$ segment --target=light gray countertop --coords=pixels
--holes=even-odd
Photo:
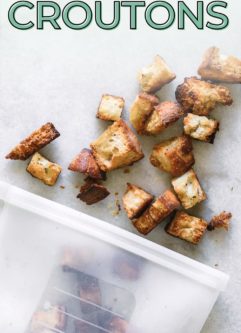
[[[125,173],[121,170],[115,171],[108,175],[106,184],[113,195],[97,205],[89,207],[75,198],[79,190],[75,186],[81,184],[83,177],[69,172],[67,166],[75,154],[85,147],[105,129],[108,124],[94,117],[101,95],[107,93],[123,96],[127,100],[123,118],[128,119],[128,110],[138,91],[137,72],[142,66],[151,62],[154,55],[159,54],[165,58],[177,75],[177,79],[162,89],[159,93],[161,100],[173,99],[176,86],[187,76],[195,75],[203,53],[208,47],[215,45],[221,48],[226,54],[241,55],[240,32],[240,17],[241,4],[237,1],[230,1],[229,8],[230,25],[225,31],[198,31],[190,25],[185,31],[177,31],[176,26],[164,32],[153,31],[142,24],[137,31],[131,31],[125,27],[125,17],[122,25],[116,30],[109,32],[94,28],[75,32],[65,29],[58,31],[47,30],[41,31],[32,30],[26,32],[14,30],[7,21],[7,11],[11,2],[0,3],[0,179],[42,196],[61,203],[136,233],[122,210],[118,216],[114,216],[116,198],[121,199],[127,181],[135,183],[157,195],[170,186],[170,177],[151,166],[148,159],[153,144],[163,139],[182,132],[181,123],[175,125],[156,138],[148,137],[140,137],[146,158],[130,168],[130,173]],[[164,223],[146,237],[150,240],[230,274],[231,278],[227,291],[221,295],[201,333],[239,333],[241,329],[241,264],[241,229],[240,225],[241,183],[241,147],[241,89],[239,84],[230,87],[234,100],[232,107],[218,107],[212,115],[220,121],[220,130],[213,145],[194,141],[196,163],[195,168],[209,199],[192,211],[208,219],[214,214],[227,210],[233,213],[232,225],[228,233],[222,230],[208,233],[199,246],[193,246],[180,240],[172,238],[164,232]],[[45,156],[62,165],[63,171],[57,184],[51,189],[29,175],[25,170],[28,162],[8,161],[3,157],[21,139],[47,121],[53,122],[62,136],[43,150]]]

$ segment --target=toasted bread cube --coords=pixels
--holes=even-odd
[[[213,119],[210,119],[204,116],[200,116],[189,113],[184,119],[183,121],[184,125],[184,130],[185,134],[190,136],[194,139],[211,143],[213,143],[215,138],[216,133],[219,129],[219,122]]]
[[[195,162],[193,154],[193,150],[191,138],[184,135],[185,136],[175,137],[164,141],[154,146],[150,159],[151,164],[160,169],[171,174],[172,176],[176,177],[181,175],[191,168],[191,167]]]
[[[228,231],[230,223],[232,216],[233,215],[229,212],[223,211],[218,215],[214,216],[211,220],[208,225],[208,230],[211,231],[217,228],[223,228],[227,231]]]
[[[173,220],[167,225],[165,229],[167,233],[175,237],[177,237],[184,240],[197,245],[206,231],[208,225],[206,221],[201,218],[198,218],[190,215],[183,211],[178,211],[175,216]]]
[[[107,188],[102,185],[98,183],[95,183],[94,180],[92,180],[88,178],[83,186],[81,187],[80,192],[77,197],[78,198],[82,201],[86,203],[87,205],[91,205],[99,202],[106,198],[110,193],[107,189]]]
[[[157,54],[154,59],[153,63],[147,67],[143,68],[139,74],[139,80],[141,88],[144,92],[151,93],[153,93],[159,90],[166,84],[170,82],[176,78],[176,74],[172,72],[166,63],[163,58],[158,55]]]
[[[128,322],[122,318],[121,318],[117,316],[113,316],[113,317],[109,324],[108,330],[112,333],[126,333],[130,332]]]
[[[61,305],[58,305],[54,306],[50,305],[50,307],[46,310],[42,310],[35,312],[32,318],[30,327],[31,333],[39,332],[43,332],[45,328],[47,328],[55,330],[64,330],[66,325],[65,307]]]
[[[100,333],[100,329],[94,325],[85,321],[75,320],[74,325],[75,323],[75,329],[74,333]]]
[[[129,253],[125,253],[123,252],[113,257],[113,273],[122,279],[127,280],[133,281],[138,280],[139,277],[144,263],[144,259],[135,255]]]
[[[83,270],[93,259],[94,256],[92,251],[88,248],[84,246],[76,248],[70,247],[64,247],[61,258],[61,265],[62,269],[64,272],[79,271]]]
[[[170,192],[172,191],[167,190],[163,195],[159,196],[139,218],[133,220],[133,223],[137,230],[141,233],[145,235],[146,235],[150,232],[159,224],[170,214],[176,209],[180,206],[180,204],[174,193]]]
[[[55,163],[51,162],[38,153],[35,153],[32,158],[27,168],[27,170],[33,177],[37,178],[47,185],[52,186],[55,184],[62,170],[61,166]]]
[[[101,170],[105,172],[126,166],[131,165],[144,157],[140,144],[135,134],[134,134],[123,120],[118,120],[120,121],[115,122],[110,126],[107,129],[96,141],[92,142],[91,147],[93,151],[93,154]]]
[[[145,93],[140,93],[136,98],[130,110],[130,121],[133,127],[134,127],[138,134],[142,134],[146,124],[146,122],[148,118],[154,110],[154,107],[159,104],[159,99],[157,96]]]
[[[132,219],[137,217],[141,215],[141,214],[147,207],[152,201],[154,197],[149,193],[145,191],[141,188],[133,184],[127,183],[127,189],[123,197],[123,202],[124,208],[126,211],[129,219]]]
[[[111,95],[107,94],[103,95],[101,100],[97,114],[97,118],[104,120],[115,121],[119,120],[121,117],[125,102],[123,98]]]
[[[181,104],[185,112],[191,112],[197,115],[206,116],[210,114],[210,112],[214,110],[217,104],[227,105],[231,105],[233,102],[229,89],[223,86],[216,85],[199,79],[195,77],[185,78],[184,83],[178,86],[176,90],[176,97],[177,101]]]
[[[14,148],[12,150],[6,157],[6,159],[19,160],[26,160],[32,155],[60,136],[60,134],[56,129],[52,123],[47,123],[40,128],[32,133],[32,134],[22,141]]]
[[[182,117],[184,113],[182,108],[178,103],[170,102],[172,101],[161,102],[158,106],[156,106],[153,112],[148,119],[145,126],[145,134],[152,135],[156,135],[160,133],[168,127],[177,121],[181,117]]]
[[[93,179],[99,179],[97,180],[105,179],[105,175],[100,169],[95,159],[91,150],[89,149],[83,149],[72,161],[69,166],[68,169],[75,172],[79,172]]]
[[[241,83],[241,60],[233,56],[227,56],[220,53],[220,49],[216,47],[211,47],[205,52],[204,56],[203,61],[198,70],[198,74],[204,79],[208,80],[212,80],[220,82],[233,83]]]
[[[187,172],[181,176],[172,180],[172,184],[176,193],[184,208],[187,209],[191,208],[202,201],[206,200],[206,195],[202,188],[196,175],[194,171],[192,169]]]
[[[81,309],[84,314],[88,314],[98,309],[93,305],[101,305],[101,292],[98,279],[93,276],[85,274],[80,272],[78,276],[79,284],[79,298],[83,300],[81,303]]]

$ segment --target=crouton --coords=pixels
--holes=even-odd
[[[176,90],[176,97],[177,101],[181,104],[185,112],[191,112],[198,115],[205,116],[209,115],[215,108],[217,104],[227,105],[231,105],[233,102],[229,89],[223,86],[216,85],[199,79],[195,77],[185,78],[184,83],[178,86]]]
[[[161,103],[157,106],[155,108],[153,112],[148,119],[145,126],[145,134],[152,135],[156,135],[160,133],[168,127],[177,121],[184,113],[182,107],[177,103],[176,103],[168,101]]]
[[[143,131],[145,127],[146,121],[153,111],[155,106],[159,104],[159,99],[157,96],[145,93],[140,93],[136,98],[130,110],[130,121],[133,127],[134,127],[138,134],[143,134]]]
[[[65,307],[61,305],[58,305],[54,306],[50,305],[50,307],[46,310],[42,310],[35,312],[32,318],[31,322],[30,329],[32,333],[38,332],[42,332],[43,331],[45,327],[50,329],[57,330],[64,330],[66,325]]]
[[[101,332],[99,328],[95,325],[90,323],[86,321],[75,320],[75,333],[99,333]]]
[[[130,332],[128,323],[124,319],[117,316],[113,316],[113,317],[109,324],[108,330],[112,333],[126,333]]]
[[[180,206],[180,204],[174,193],[170,192],[172,191],[167,190],[163,195],[159,196],[139,218],[133,220],[133,224],[139,232],[145,235],[146,235],[150,232],[159,224],[170,214],[176,209]]]
[[[95,304],[96,306],[101,305],[101,292],[98,279],[90,275],[88,275],[84,273],[79,273],[78,277],[79,283],[79,296],[82,301],[81,302],[81,309],[84,314],[87,314],[92,312],[96,310]]]
[[[176,78],[176,74],[172,72],[166,63],[163,58],[158,55],[154,58],[154,59],[153,63],[147,67],[143,68],[139,74],[139,80],[141,88],[144,92],[150,93],[154,93],[160,89],[166,84],[170,82]]]
[[[197,245],[206,231],[208,225],[206,221],[201,218],[194,217],[189,215],[183,211],[178,211],[175,216],[173,220],[167,225],[165,229],[167,233],[175,237],[177,237],[184,240]]]
[[[82,246],[84,247],[75,248],[65,247],[62,254],[61,261],[61,265],[63,272],[79,271],[83,269],[86,265],[90,263],[93,258],[93,253],[89,248]]]
[[[104,179],[105,179],[105,173],[101,171],[90,149],[83,149],[72,161],[69,166],[68,169],[75,172],[79,172],[82,173],[88,177],[99,180]]]
[[[232,214],[229,212],[223,211],[218,215],[214,216],[209,223],[207,228],[208,228],[209,231],[211,231],[217,228],[223,228],[227,231],[228,231],[230,223],[231,217],[232,219]]]
[[[191,208],[202,201],[206,200],[206,195],[202,188],[196,175],[194,171],[192,169],[187,172],[181,176],[172,180],[172,184],[176,193],[184,208],[187,209]]]
[[[179,137],[175,137],[164,141],[154,146],[150,159],[151,164],[166,172],[170,173],[174,177],[180,176],[190,169],[195,162],[193,154],[193,148],[191,138],[184,135]]]
[[[220,49],[216,47],[211,47],[205,52],[204,56],[203,61],[198,70],[198,74],[202,77],[202,79],[218,81],[218,82],[235,83],[241,83],[241,60],[233,56],[227,56],[220,53]]]
[[[135,134],[134,134],[123,120],[119,120],[107,128],[107,130],[95,141],[91,143],[91,147],[93,151],[93,154],[101,170],[105,172],[122,167],[130,165],[144,157],[140,144]]]
[[[200,116],[189,113],[184,119],[183,121],[184,125],[184,132],[185,134],[190,136],[194,139],[207,142],[212,143],[214,142],[216,134],[219,129],[219,122],[214,119],[210,119],[204,116]]]
[[[123,204],[129,219],[132,219],[137,217],[141,215],[141,214],[147,207],[152,201],[154,197],[149,193],[145,191],[141,188],[133,184],[127,183],[127,189],[123,197]]]
[[[125,102],[123,98],[111,95],[107,94],[103,95],[99,106],[97,114],[97,118],[104,120],[115,121],[119,120],[121,117]]]
[[[19,160],[26,160],[32,155],[60,136],[60,134],[56,129],[52,123],[47,123],[40,128],[32,133],[32,134],[22,141],[15,147],[12,150],[6,157],[6,159]]]
[[[88,178],[87,179],[84,185],[81,187],[80,192],[77,197],[79,199],[84,202],[88,205],[91,205],[99,202],[106,198],[110,193],[107,189],[107,188],[100,184],[95,182],[92,180]]]
[[[47,185],[52,186],[55,184],[62,170],[61,166],[55,163],[51,162],[44,157],[38,153],[35,153],[32,158],[26,170],[34,177],[37,178]]]
[[[140,276],[140,272],[142,267],[143,267],[144,259],[135,255],[122,252],[122,253],[117,255],[113,257],[113,273],[122,279],[127,280],[135,281],[136,279],[137,281]]]

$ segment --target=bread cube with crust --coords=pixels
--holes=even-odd
[[[201,186],[197,177],[193,169],[192,169],[187,172],[181,176],[172,180],[172,184],[175,191],[184,208],[187,209],[191,208],[197,204],[203,201],[207,198],[205,193]]]
[[[106,130],[98,139],[91,143],[91,147],[95,158],[101,170],[105,172],[126,166],[131,165],[144,157],[140,144],[135,134],[134,134],[123,120],[118,121],[109,126]]]
[[[84,202],[88,205],[91,205],[99,202],[105,199],[110,193],[106,187],[100,184],[95,182],[93,179],[87,178],[85,184],[81,187],[80,192],[77,197],[79,199]]]
[[[30,329],[31,333],[42,332],[44,331],[45,326],[50,329],[57,330],[64,330],[66,325],[65,307],[62,305],[56,305],[54,306],[50,305],[50,307],[45,310],[40,310],[34,313],[34,314],[31,321]]]
[[[148,118],[154,110],[154,107],[159,104],[159,99],[157,96],[145,93],[140,93],[136,98],[130,110],[130,121],[133,127],[134,127],[138,134],[143,134],[144,129]]]
[[[26,170],[34,177],[37,178],[47,185],[52,186],[55,184],[62,170],[61,166],[55,163],[51,162],[44,157],[38,153],[35,153],[32,158]]]
[[[211,47],[205,52],[202,63],[198,69],[198,73],[203,79],[229,83],[241,83],[241,60],[233,56],[229,56],[221,54],[219,48],[215,47]]]
[[[216,134],[219,129],[219,123],[217,120],[208,118],[205,116],[200,116],[190,113],[184,118],[183,122],[184,126],[184,132],[185,134],[190,136],[194,139],[206,142],[213,143],[215,139]]]
[[[133,224],[139,232],[145,235],[146,235],[150,232],[159,224],[170,214],[176,209],[179,208],[180,204],[174,193],[169,190],[168,190],[164,192],[164,194],[158,197],[147,209],[139,218],[133,220]]]
[[[6,159],[19,160],[26,160],[32,155],[37,152],[48,144],[55,139],[60,136],[60,134],[56,129],[52,123],[47,123],[41,127],[37,130],[35,131],[17,145],[12,150],[6,157]]]
[[[151,164],[160,169],[171,174],[172,176],[176,177],[181,175],[191,168],[191,167],[195,162],[193,154],[193,148],[191,138],[184,135],[179,137],[175,137],[155,145],[153,149],[151,154],[150,159]]]
[[[83,149],[72,161],[69,166],[68,169],[75,172],[79,172],[82,173],[88,177],[99,180],[104,179],[105,179],[105,173],[101,171],[90,149]]]
[[[185,78],[184,83],[178,86],[176,90],[176,97],[177,101],[181,104],[185,112],[191,112],[197,115],[206,116],[210,114],[210,112],[214,110],[217,104],[227,105],[231,105],[233,102],[229,89],[225,87],[214,84],[201,80],[196,77],[192,77],[188,78]]]
[[[99,106],[97,114],[97,118],[104,120],[115,121],[119,120],[121,117],[125,102],[123,98],[121,97],[120,97],[107,94],[103,95]]]
[[[123,202],[124,208],[126,211],[128,218],[131,219],[135,218],[141,215],[141,214],[147,207],[152,201],[154,197],[152,195],[141,188],[133,184],[127,183],[127,188],[125,193],[123,197]]]
[[[208,230],[211,231],[217,228],[223,228],[227,231],[228,231],[230,223],[232,216],[233,215],[229,212],[223,211],[218,215],[214,216],[211,220],[208,225]]]
[[[154,57],[154,61],[149,66],[145,67],[140,71],[139,76],[139,80],[142,91],[149,93],[153,93],[159,90],[166,84],[170,82],[176,78],[176,75],[171,70],[164,60],[163,58],[158,55]]]
[[[208,225],[206,221],[201,218],[195,217],[190,215],[183,211],[178,211],[175,216],[173,220],[167,225],[165,229],[167,233],[173,236],[194,244],[198,244],[201,239],[206,231]]]
[[[178,121],[180,117],[182,117],[184,113],[182,107],[177,103],[169,101],[165,101],[167,102],[163,102],[156,106],[154,110],[148,119],[145,126],[145,134],[152,135],[156,135],[160,133],[168,127]]]

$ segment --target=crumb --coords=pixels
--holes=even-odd
[[[112,213],[113,216],[115,217],[119,215],[121,211],[121,207],[119,199],[116,199],[115,202],[115,209]]]
[[[125,168],[123,171],[124,174],[129,174],[131,172],[129,168]]]
[[[115,196],[118,196],[120,194],[117,192],[115,192]]]
[[[65,189],[65,186],[61,185],[60,186],[61,189]]]

